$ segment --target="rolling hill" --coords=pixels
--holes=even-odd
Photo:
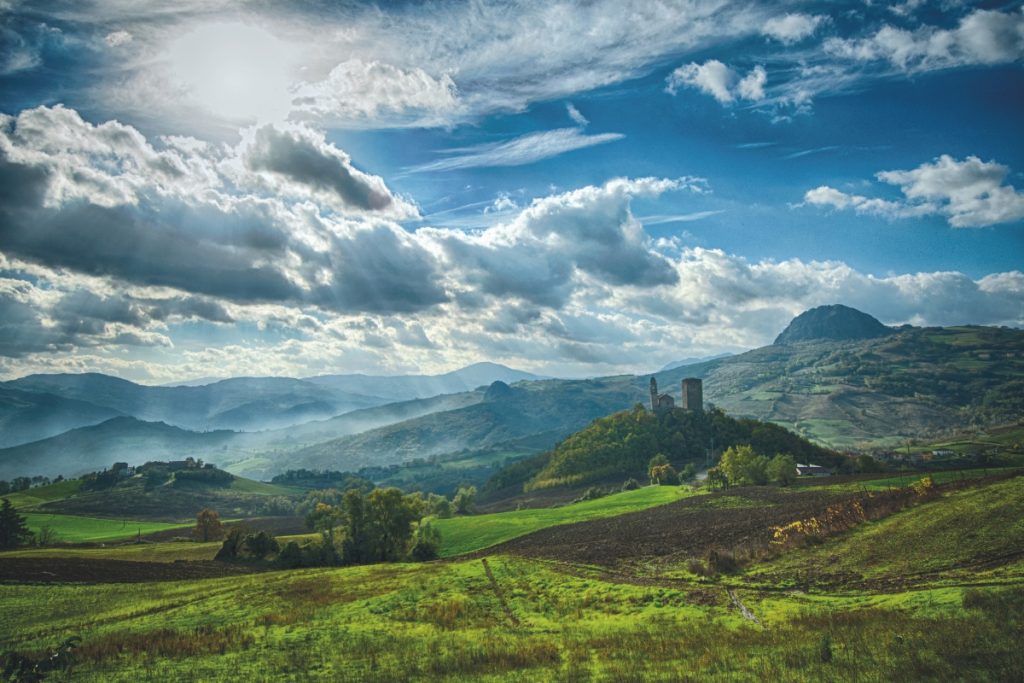
[[[27,444],[0,449],[0,479],[8,479],[29,474],[53,477],[60,475],[70,477],[107,468],[114,462],[121,461],[134,465],[151,460],[179,460],[188,456],[207,457],[210,452],[223,452],[235,437],[235,433],[228,431],[197,433],[162,423],[144,422],[128,417],[117,417],[93,426],[77,428],[56,436]]]
[[[545,449],[599,417],[636,402],[641,397],[631,383],[618,378],[607,380],[550,380],[522,383],[513,387],[498,381],[490,386],[479,403],[454,410],[440,412],[301,449],[289,455],[288,466],[342,470],[354,470],[368,465],[381,466],[470,449],[481,449],[519,441],[522,454]]]
[[[332,418],[343,414],[387,404],[469,391],[498,380],[510,382],[540,378],[534,375],[491,363],[478,363],[447,374],[378,377],[365,375],[329,375],[304,379],[273,377],[241,377],[200,384],[146,386],[98,373],[32,375],[0,384],[0,446],[11,446],[43,439],[77,427],[93,425],[115,416],[131,416],[143,421],[162,422],[193,431],[224,429],[239,431],[268,431]],[[328,429],[326,439],[350,432]]]
[[[54,436],[73,428],[96,424],[121,415],[117,410],[74,399],[66,398],[52,394],[23,391],[0,386],[0,448],[12,446]]]
[[[882,337],[848,341],[823,340],[768,346],[730,357],[656,374],[660,386],[673,389],[678,397],[680,379],[688,376],[703,377],[705,398],[732,414],[779,423],[813,440],[836,448],[889,447],[904,443],[907,439],[948,433],[967,426],[1012,422],[1024,415],[1024,330],[972,326],[943,328],[902,328]],[[646,380],[637,378],[638,387]]]

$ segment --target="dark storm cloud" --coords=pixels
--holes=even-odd
[[[347,206],[370,211],[387,209],[393,202],[392,196],[378,179],[359,172],[351,166],[349,158],[339,151],[323,144],[317,144],[309,138],[296,133],[279,131],[268,126],[257,130],[253,144],[248,151],[246,162],[250,169],[278,174],[291,181],[315,190],[333,194]]]

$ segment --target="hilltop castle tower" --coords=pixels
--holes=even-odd
[[[682,380],[682,406],[684,410],[702,412],[703,410],[703,401],[702,380],[698,378],[686,378]]]

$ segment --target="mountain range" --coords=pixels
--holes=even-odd
[[[145,387],[102,375],[38,375],[0,384],[0,420],[5,448],[0,451],[0,477],[54,473],[71,474],[107,466],[115,460],[140,462],[157,457],[204,457],[237,474],[265,477],[299,467],[344,470],[395,465],[479,451],[485,459],[521,457],[548,449],[595,419],[649,400],[649,375],[627,375],[587,380],[543,379],[499,365],[481,364],[441,376],[382,377],[332,375],[305,379],[239,378],[197,387]],[[1004,327],[888,328],[864,313],[845,307],[823,307],[797,317],[774,344],[739,354],[673,367],[654,373],[663,392],[679,397],[682,377],[703,377],[705,399],[732,415],[774,422],[820,444],[835,448],[893,447],[913,438],[973,425],[1014,421],[1024,414],[1024,332]],[[259,431],[218,431],[222,426]],[[41,436],[32,443],[18,443],[34,434]],[[420,397],[432,391],[452,391],[435,396]]]

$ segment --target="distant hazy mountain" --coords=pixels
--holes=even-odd
[[[122,414],[117,410],[47,393],[36,393],[16,390],[0,385],[0,448],[16,445],[56,435],[75,427],[96,424]]]
[[[875,338],[892,334],[894,330],[886,326],[870,315],[855,309],[842,305],[828,305],[814,308],[798,315],[774,341],[774,345],[786,345],[800,342],[824,340],[847,341]]]
[[[702,357],[695,357],[674,361],[661,368],[660,372],[666,371],[682,367],[694,365],[701,363],[731,356],[731,353],[723,353],[714,355]]]
[[[389,399],[329,389],[312,383],[290,378],[236,378],[196,387],[163,387],[145,386],[101,374],[71,374],[33,375],[1,384],[0,388],[36,393],[45,393],[85,403],[145,421],[163,422],[191,430],[228,429],[237,430],[260,430],[277,428],[312,420],[330,417],[353,410],[386,403]]]
[[[225,431],[198,433],[188,431],[162,423],[144,422],[128,417],[118,417],[93,426],[78,428],[50,438],[0,450],[0,479],[9,479],[19,476],[34,475],[74,477],[83,473],[108,468],[113,462],[124,461],[134,466],[152,460],[182,460],[189,456],[203,457],[227,448],[236,434]]]
[[[642,398],[642,392],[630,383],[616,377],[612,380],[551,380],[531,383],[525,386],[509,386],[501,381],[489,386],[480,402],[458,409],[435,413],[309,447],[289,455],[287,467],[299,467],[353,470],[369,465],[386,465],[469,449],[481,449],[529,438],[532,449],[548,448],[559,440],[583,427],[595,418],[634,404]]]
[[[496,381],[510,383],[545,379],[544,377],[493,363],[483,362],[474,364],[452,372],[436,375],[375,376],[361,374],[339,375],[326,375],[304,378],[309,382],[336,390],[398,400],[406,400],[469,391]]]

